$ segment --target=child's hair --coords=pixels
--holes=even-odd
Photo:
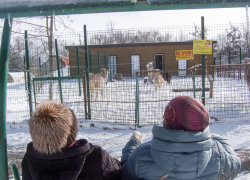
[[[77,119],[73,111],[63,104],[59,103],[49,100],[43,100],[37,107],[29,121],[29,128],[33,144],[34,149],[40,153],[51,154],[59,152],[64,148],[69,146],[75,141],[77,133],[78,128],[78,124]]]
[[[177,96],[170,101],[166,107],[165,110],[163,118],[167,123],[171,129],[179,130],[192,131],[200,131],[204,129],[209,125],[210,121],[209,113],[205,107],[201,102],[194,98],[189,96]]]

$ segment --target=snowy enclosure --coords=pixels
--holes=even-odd
[[[154,85],[149,82],[144,83],[144,77],[138,77],[139,101],[136,101],[136,78],[124,77],[122,81],[108,81],[105,88],[103,98],[99,95],[98,99],[94,98],[90,100],[91,118],[91,122],[99,122],[111,124],[139,125],[160,124],[162,121],[162,117],[166,104],[174,97],[180,95],[185,95],[194,96],[194,84],[196,89],[195,94],[196,98],[201,101],[201,76],[195,76],[195,85],[191,75],[187,76],[172,76],[170,85],[165,81],[160,91],[155,92]],[[235,118],[249,114],[249,95],[248,88],[242,73],[242,77],[236,76],[236,78],[220,76],[216,74],[214,76],[214,84],[213,97],[209,98],[209,91],[206,91],[205,99],[206,105],[212,119],[218,120],[226,118]],[[7,123],[26,123],[29,117],[29,109],[24,79],[20,78],[20,82],[8,83],[7,95]],[[85,113],[84,98],[82,81],[80,78],[80,89],[78,79],[61,80],[62,86],[62,101],[74,111],[81,122],[86,120]],[[36,103],[49,98],[49,81],[40,82],[36,80],[35,85],[35,97],[33,93],[33,106],[35,107],[34,96],[36,99]],[[60,94],[58,80],[52,80],[53,99],[60,102]],[[135,112],[136,114],[136,103],[139,103],[139,122],[136,121]],[[211,87],[206,79],[206,88]],[[67,74],[67,67],[62,70]]]
[[[190,39],[196,38],[196,34],[192,34],[193,30],[198,28],[195,26],[148,28],[105,31],[94,31],[88,32],[88,45],[96,45],[99,53],[92,51],[92,65],[89,61],[89,69],[94,74],[99,73],[100,68],[106,67],[111,70],[108,81],[105,88],[103,100],[99,94],[98,99],[92,98],[90,102],[91,118],[90,122],[99,122],[113,124],[138,125],[157,124],[161,123],[162,119],[163,111],[167,103],[174,97],[180,95],[185,95],[194,96],[201,101],[201,90],[202,86],[201,75],[201,67],[197,72],[195,76],[195,83],[190,71],[184,69],[185,73],[180,75],[179,71],[172,72],[180,65],[175,59],[174,49],[171,47],[166,47],[154,46],[152,54],[143,56],[141,52],[145,51],[145,47],[155,43],[179,41],[190,41]],[[210,84],[206,77],[205,82],[205,106],[209,110],[211,118],[217,120],[225,118],[233,118],[245,115],[249,113],[249,94],[247,85],[244,79],[244,68],[240,69],[240,65],[236,65],[233,69],[227,68],[220,68],[209,69],[209,73],[212,80],[214,80],[213,97],[210,97]],[[24,71],[25,67],[23,59],[25,55],[23,45],[18,53],[16,48],[11,49],[15,55],[10,57],[10,64],[12,61],[12,68],[10,67],[9,71],[13,78],[18,80],[13,83],[8,83],[7,98],[7,123],[26,123],[29,118],[29,105],[27,87],[24,80]],[[80,51],[79,72],[75,54],[70,54],[66,47],[73,46],[83,46],[84,40],[82,31],[73,33],[55,34],[58,44],[58,51],[60,56],[69,58],[69,66],[60,70],[62,76],[82,76],[86,70],[85,59],[85,51]],[[44,78],[49,76],[49,56],[49,46],[46,37],[29,36],[30,51],[31,72],[35,78]],[[88,110],[88,102],[85,106],[83,90],[85,89],[82,83],[82,79],[65,79],[61,81],[62,85],[62,99],[65,104],[74,110],[77,116],[80,121],[85,121],[86,109]],[[136,83],[135,72],[130,71],[134,69],[145,70],[148,62],[157,61],[162,63],[163,71],[170,73],[172,76],[170,84],[165,81],[160,91],[155,92],[154,85],[149,82],[143,82],[148,75],[139,72],[138,87],[138,95],[136,99]],[[49,88],[51,85],[53,99],[60,102],[60,90],[58,80],[47,81],[35,81],[32,91],[32,98],[33,110],[41,100],[49,98]],[[208,38],[217,41],[217,52],[223,43],[223,37],[220,39],[218,35],[222,34],[226,36],[225,31],[231,27],[227,25],[223,26],[207,26],[209,31]],[[141,51],[139,56],[135,54],[133,46],[128,51],[124,48],[120,48],[118,53],[117,46],[121,47],[125,47],[134,43],[146,45],[137,48]],[[205,59],[211,64],[218,64],[220,58],[219,53],[213,55],[211,59]],[[14,36],[11,43],[13,47],[23,41],[24,37]],[[239,51],[230,54],[235,60],[231,62],[240,64]],[[111,79],[114,73],[119,73],[124,77],[119,80]],[[137,63],[131,63],[135,55],[141,58],[136,61],[140,66],[133,66]],[[186,61],[185,67],[190,68],[193,61]],[[115,47],[112,49],[108,47],[106,52],[102,51],[104,49],[103,45]],[[178,45],[177,49],[186,49],[187,45]],[[247,56],[246,52],[242,50],[242,60]],[[55,57],[55,47],[53,46],[51,56]],[[54,71],[53,77],[58,77],[57,71]],[[242,24],[237,24],[240,28],[244,29]],[[111,64],[111,58],[116,61]],[[154,56],[155,52],[159,56]],[[39,71],[46,72],[40,74]],[[124,61],[121,60],[124,55]],[[107,56],[106,60],[103,55]],[[226,58],[223,59],[228,63]],[[71,59],[75,59],[74,63]],[[53,67],[53,70],[58,68]]]

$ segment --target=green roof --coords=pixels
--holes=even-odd
[[[246,0],[147,0],[149,4],[205,4],[212,3],[210,4],[223,3],[235,3],[244,2],[248,3],[250,1]]]
[[[0,0],[0,18],[7,18],[41,16],[57,15],[76,14],[94,13],[109,12],[136,11],[155,10],[161,10],[184,9],[189,9],[212,8],[221,8],[240,7],[244,7],[250,4],[250,0],[188,0],[184,1],[180,0]]]

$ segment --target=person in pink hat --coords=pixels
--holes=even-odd
[[[184,179],[189,180],[227,180],[234,179],[240,171],[241,167],[241,161],[239,157],[237,157],[233,149],[227,139],[215,134],[211,134],[209,128],[210,119],[208,111],[202,103],[196,99],[189,96],[177,96],[168,103],[163,114],[163,127],[155,125],[152,130],[153,138],[148,142],[141,144],[145,136],[145,135],[137,131],[133,134],[128,142],[122,151],[122,156],[121,160],[122,166],[122,180],[161,180],[165,179],[174,180]]]

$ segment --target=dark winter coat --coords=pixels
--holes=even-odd
[[[29,143],[27,147],[27,151],[22,162],[22,176],[23,180],[119,180],[120,176],[121,166],[119,161],[109,156],[107,152],[100,147],[87,142],[88,141],[84,139],[79,140],[71,147],[64,148],[61,153],[52,154],[52,155],[41,154],[33,149],[33,142]]]
[[[122,151],[122,156],[121,163],[123,163],[122,170],[122,180],[156,180],[165,175],[169,175],[165,180],[220,180],[230,180],[236,177],[240,171],[241,165],[241,160],[236,155],[232,147],[225,138],[218,136],[211,135],[208,127],[202,131],[192,132],[180,130],[173,130],[158,126],[154,126],[152,131],[153,135],[153,139],[146,143],[141,144],[138,142],[131,140],[129,141]]]

